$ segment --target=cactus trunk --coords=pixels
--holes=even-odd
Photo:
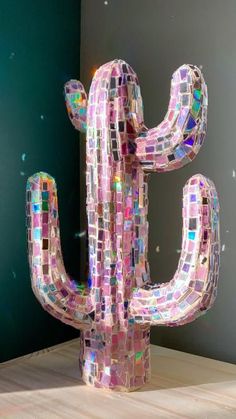
[[[150,377],[150,327],[132,324],[126,329],[122,329],[117,325],[103,332],[98,326],[91,330],[86,330],[81,333],[80,344],[80,366],[82,378],[85,383],[98,388],[105,388],[120,391],[132,391],[141,387],[149,381]]]

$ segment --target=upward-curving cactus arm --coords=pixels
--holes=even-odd
[[[76,328],[82,329],[91,326],[92,319],[89,315],[93,310],[94,305],[90,294],[91,290],[87,289],[83,286],[72,280],[67,274],[64,265],[61,251],[56,184],[54,180],[50,175],[43,173],[37,173],[28,179],[27,186],[27,213],[28,235],[29,261],[31,273],[32,288],[36,296],[46,311],[62,321]]]
[[[206,132],[207,108],[207,87],[201,72],[196,66],[190,65],[184,65],[175,71],[172,77],[169,106],[167,113],[163,121],[156,127],[148,130],[144,130],[136,139],[136,155],[139,159],[144,170],[150,171],[163,172],[170,171],[182,167],[192,161],[198,153],[200,148],[203,143]]]
[[[184,189],[183,202],[183,227],[182,250],[177,270],[172,280],[167,283],[152,285],[148,285],[144,288],[139,288],[134,290],[130,303],[130,312],[137,323],[147,323],[153,325],[162,325],[175,326],[184,324],[192,321],[211,307],[215,299],[217,290],[219,258],[219,207],[217,193],[213,183],[208,179],[201,175],[196,175],[189,179]]]

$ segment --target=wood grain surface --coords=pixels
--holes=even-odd
[[[41,351],[0,365],[0,418],[9,418],[25,419],[78,418],[101,419],[136,418],[182,418],[213,419],[236,418],[236,366],[231,364],[213,360],[165,348],[152,345],[152,378],[149,385],[138,391],[131,393],[117,393],[110,391],[94,389],[83,384],[80,379],[78,363],[79,340],[75,339],[47,350]]]

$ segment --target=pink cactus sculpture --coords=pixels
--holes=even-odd
[[[148,239],[148,173],[171,171],[182,167],[193,160],[200,149],[206,133],[207,105],[207,90],[201,71],[193,65],[184,65],[175,72],[172,78],[169,108],[164,120],[155,128],[149,130],[144,126],[142,100],[137,76],[131,67],[122,60],[115,60],[100,67],[94,76],[88,98],[81,83],[72,79],[65,87],[66,102],[70,119],[76,128],[86,132],[87,143],[86,160],[87,207],[89,248],[89,285],[85,286],[70,279],[65,269],[61,252],[56,185],[52,177],[44,173],[37,173],[27,181],[27,202],[29,257],[33,291],[45,310],[61,321],[81,330],[80,365],[84,382],[93,386],[122,391],[129,391],[139,388],[150,380],[150,325],[178,326],[192,321],[211,307],[216,296],[219,267],[219,208],[217,194],[213,183],[202,175],[195,175],[185,184],[183,196],[183,230],[182,249],[176,273],[169,283],[151,284],[147,257]]]

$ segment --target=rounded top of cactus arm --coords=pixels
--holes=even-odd
[[[83,85],[80,81],[76,80],[70,80],[65,84],[64,88],[65,98],[68,115],[71,121],[75,128],[81,132],[86,132],[87,124],[86,119],[87,121],[87,95]]]
[[[170,171],[182,167],[192,161],[198,153],[204,140],[206,132],[208,96],[207,93],[207,87],[202,74],[199,68],[190,64],[184,64],[175,71],[171,79],[170,99],[167,112],[162,122],[154,128],[142,132],[136,140],[137,147],[136,154],[140,161],[143,168],[148,171],[154,171],[161,172]]]
[[[39,186],[43,181],[52,183],[56,189],[56,183],[54,178],[46,172],[37,172],[31,176],[27,179],[27,183],[26,188],[27,190],[32,189],[37,189],[38,191]]]

